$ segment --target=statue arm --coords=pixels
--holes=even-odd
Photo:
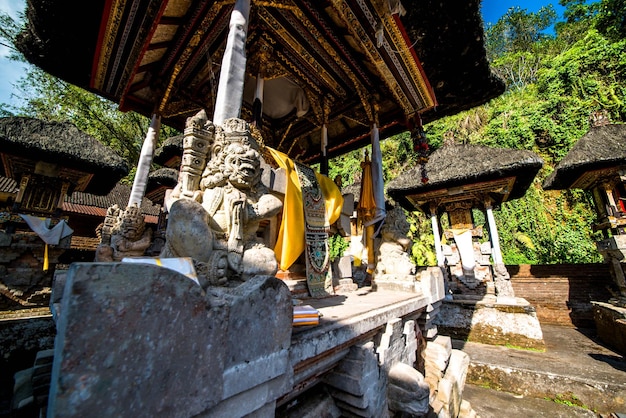
[[[257,202],[249,206],[248,215],[248,220],[256,220],[267,219],[272,217],[279,213],[282,208],[282,201],[277,197],[272,194],[268,193],[261,196]]]

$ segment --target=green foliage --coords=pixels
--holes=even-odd
[[[436,254],[434,250],[434,238],[429,219],[421,212],[412,212],[406,217],[409,224],[409,230],[408,237],[412,240],[413,244],[411,248],[411,261],[417,266],[437,266]]]
[[[340,175],[343,187],[351,185],[360,180],[362,168],[361,167],[361,163],[363,160],[363,150],[355,150],[332,159],[332,163],[329,164],[329,178],[334,179]]]
[[[329,237],[330,260],[333,261],[343,256],[344,252],[348,248],[350,244],[344,237],[339,234],[334,234]]]
[[[626,0],[602,0],[599,5],[596,26],[599,32],[614,41],[626,38]]]

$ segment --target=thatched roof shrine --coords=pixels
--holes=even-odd
[[[256,77],[262,73],[265,80],[262,132],[265,144],[309,164],[321,160],[321,131],[324,120],[328,129],[328,158],[368,145],[370,126],[376,109],[381,139],[406,130],[408,121],[420,116],[425,123],[484,103],[504,92],[504,83],[492,74],[486,58],[479,0],[445,2],[408,0],[402,2],[407,12],[404,16],[389,8],[400,2],[339,0],[292,0],[285,2],[252,2],[247,40],[247,78],[243,96],[242,118],[251,120]],[[164,123],[182,131],[185,119],[203,108],[212,114],[232,2],[172,0],[66,1],[39,0],[27,3],[27,24],[17,41],[18,48],[29,61],[55,76],[118,103],[121,110],[134,110],[149,117],[157,108]]]
[[[626,124],[609,124],[601,126],[592,126],[584,136],[580,138],[568,153],[560,162],[543,184],[544,190],[556,190],[572,188],[586,189],[596,179],[601,176],[605,177],[614,175],[620,169],[626,169]],[[594,175],[585,175],[595,171]]]
[[[56,166],[59,171],[57,177],[67,179],[74,187],[67,192],[77,191],[101,195],[108,193],[120,179],[128,174],[129,168],[122,158],[96,139],[80,131],[71,123],[48,122],[33,118],[19,117],[0,118],[0,174],[19,181],[21,174],[27,172],[35,172],[39,163],[45,163]]]
[[[479,200],[487,194],[497,203],[522,197],[543,165],[543,160],[531,151],[525,150],[497,148],[465,144],[443,146],[433,152],[425,166],[428,181],[423,183],[421,169],[419,165],[407,171],[388,183],[387,194],[409,211],[419,209],[428,213],[428,203],[441,203],[471,196]]]
[[[155,202],[162,203],[167,189],[173,189],[177,184],[179,175],[179,171],[173,168],[163,167],[149,173],[146,189],[146,195],[151,201]]]
[[[178,168],[180,165],[183,149],[183,135],[177,135],[168,138],[156,149],[153,158],[154,163],[164,167]]]

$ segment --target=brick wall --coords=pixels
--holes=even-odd
[[[614,287],[607,264],[560,264],[556,265],[517,265],[507,266],[516,296],[524,298],[536,308],[538,318],[541,324],[549,324],[589,328],[594,327],[592,307],[590,301],[606,301],[614,295],[610,292]]]

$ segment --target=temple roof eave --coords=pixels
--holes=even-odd
[[[377,96],[381,110],[379,125],[382,138],[407,130],[404,124],[412,112],[420,113],[424,123],[482,104],[504,92],[504,83],[492,74],[486,59],[483,30],[478,0],[464,2],[463,7],[424,19],[429,7],[443,7],[432,2],[404,1],[408,15],[383,18],[387,52],[379,51],[369,30],[359,36],[358,25],[321,40],[316,53],[337,55],[323,63],[305,55],[314,47],[301,49],[299,61],[291,67],[286,66],[294,50],[269,42],[280,38],[288,46],[296,48],[297,34],[282,33],[273,38],[250,35],[256,44],[251,49],[250,72],[259,60],[252,55],[264,44],[275,48],[278,59],[272,62],[292,71],[305,91],[309,100],[316,100],[330,93],[334,94],[334,106],[329,118],[329,156],[338,155],[365,145],[370,141],[367,132],[372,116],[368,101]],[[114,101],[125,107],[149,116],[165,97],[170,97],[162,122],[181,130],[187,116],[210,104],[207,100],[209,75],[201,64],[218,58],[219,44],[214,42],[224,24],[225,10],[220,9],[219,3],[206,0],[194,4],[197,15],[170,16],[177,0],[161,3],[144,0],[128,0],[123,3],[134,3],[154,19],[153,23],[127,30],[123,35],[134,37],[138,43],[120,51],[113,43],[106,43],[106,25],[105,0],[80,2],[81,18],[78,22],[71,18],[72,2],[54,3],[43,0],[29,5],[27,16],[30,21],[16,43],[28,60],[53,75]],[[270,121],[264,136],[275,135],[273,146],[283,141],[287,151],[300,152],[303,160],[312,163],[321,159],[319,134],[323,108],[312,102],[312,109],[302,118]],[[298,0],[293,2],[302,8],[294,16],[305,16],[322,25],[325,13],[348,15],[358,2],[338,1],[332,5]],[[262,28],[270,23],[302,25],[307,30],[315,31],[317,26],[289,20],[291,15],[274,10],[264,11],[263,18],[252,23],[253,28]],[[162,30],[185,21],[189,22],[184,37],[174,38],[178,32]],[[358,42],[361,56],[348,54],[348,38]],[[202,55],[186,47],[196,41],[206,51]],[[106,78],[114,69],[113,63],[118,63],[120,79]],[[206,84],[183,86],[185,78]],[[214,21],[217,25],[201,25],[202,19]],[[129,66],[119,65],[120,59],[127,60]],[[244,102],[243,113],[252,111]],[[174,79],[167,71],[182,75]],[[368,6],[374,14],[379,13],[374,6]],[[194,31],[195,24],[203,32]],[[402,51],[399,59],[395,50]]]

